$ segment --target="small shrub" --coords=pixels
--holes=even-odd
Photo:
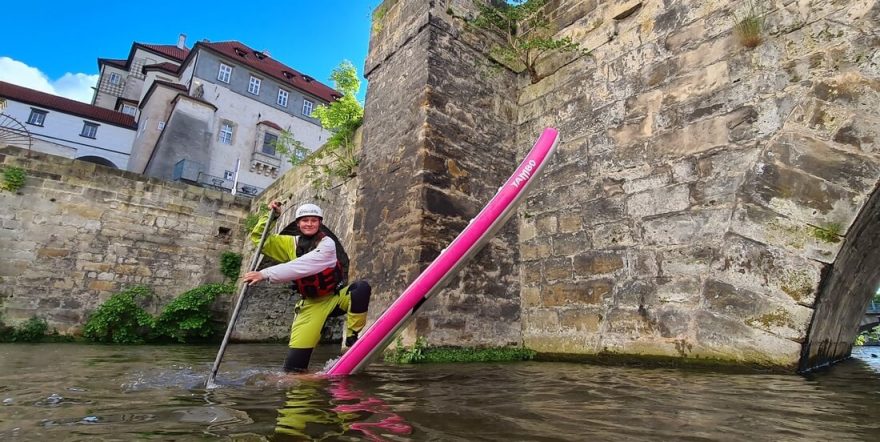
[[[812,227],[810,232],[813,237],[821,241],[828,243],[837,243],[841,241],[841,237],[842,227],[840,223],[831,223],[821,227]]]
[[[396,341],[395,348],[385,354],[384,359],[387,362],[402,364],[409,364],[421,362],[424,356],[423,352],[426,348],[426,340],[422,337],[418,337],[416,341],[412,347],[403,346],[402,339],[399,335]]]
[[[239,276],[242,259],[242,255],[237,253],[227,251],[222,253],[220,265],[222,274],[229,280],[236,281]]]
[[[135,286],[112,296],[99,307],[91,316],[85,326],[83,336],[87,339],[95,342],[125,344],[140,344],[145,342],[153,322],[152,317],[138,305],[137,300],[152,297],[152,293],[149,288],[142,286]]]
[[[182,343],[203,342],[209,340],[215,336],[218,330],[212,325],[210,307],[219,294],[231,294],[234,290],[234,285],[226,284],[207,284],[183,293],[166,306],[160,315],[155,321],[155,329],[158,339],[170,340]]]
[[[744,16],[740,17],[734,16],[735,23],[734,26],[734,32],[743,46],[747,48],[754,48],[761,44],[763,40],[763,35],[764,19],[761,13],[761,7],[754,2],[762,0],[750,0],[748,10]]]
[[[16,192],[24,186],[26,177],[24,169],[11,166],[5,168],[2,173],[3,176],[2,189],[12,192]]]
[[[40,318],[33,316],[27,321],[17,327],[13,333],[13,342],[39,342],[47,335],[48,325],[46,321]]]

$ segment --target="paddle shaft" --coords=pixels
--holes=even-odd
[[[211,372],[205,384],[206,388],[210,388],[213,385],[227,345],[239,313],[242,304],[249,287],[249,283],[243,283],[219,350],[214,362]],[[252,259],[249,271],[255,271],[261,261],[262,255],[261,251],[264,243],[268,235],[272,221],[277,218],[277,214],[275,210],[271,210],[270,215]]]

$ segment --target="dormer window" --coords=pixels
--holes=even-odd
[[[240,48],[236,47],[235,49],[234,47],[234,52],[238,55],[242,57],[246,57],[248,53]]]
[[[266,55],[262,52],[258,51],[254,51],[254,55],[259,59],[261,60],[266,58]]]
[[[288,71],[283,71],[282,74],[287,80],[291,80],[294,78],[294,74]]]
[[[311,82],[315,79],[307,75],[302,75],[303,79],[307,82]]]

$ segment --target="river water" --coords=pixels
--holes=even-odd
[[[179,346],[108,346],[73,344],[1,344],[0,355],[0,441],[135,440],[258,440],[521,441],[638,441],[701,440],[740,441],[880,441],[880,346],[856,349],[855,358],[823,372],[806,376],[752,373],[743,374],[651,368],[595,366],[582,364],[534,362],[501,364],[373,365],[364,374],[340,380],[281,377],[276,371],[286,351],[283,345],[230,345],[217,378],[219,388],[204,390],[203,385],[216,353],[217,347]],[[334,348],[319,348],[314,355],[315,366],[334,356]]]

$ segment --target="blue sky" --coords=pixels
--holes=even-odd
[[[18,1],[5,2],[3,8],[3,37],[0,41],[0,80],[88,102],[98,74],[97,58],[127,58],[132,42],[176,45],[180,33],[186,34],[188,48],[201,39],[213,41],[237,40],[257,50],[268,50],[275,59],[328,84],[331,71],[344,59],[351,60],[361,77],[369,43],[371,13],[382,0],[291,0],[284,2],[182,1],[153,6],[148,2],[112,2],[86,1],[47,3]],[[362,81],[359,97],[363,101],[367,82]]]

